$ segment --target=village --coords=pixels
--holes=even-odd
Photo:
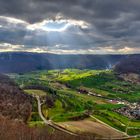
[[[135,119],[140,120],[140,104],[136,103],[133,104],[128,106],[128,105],[119,109],[118,109],[115,111],[131,119]]]
[[[80,89],[77,91],[81,94],[88,94],[90,96],[95,96],[97,97],[106,99],[109,103],[114,104],[120,104],[124,105],[123,107],[116,110],[115,110],[116,112],[125,116],[131,119],[135,119],[140,120],[140,103],[131,103],[125,100],[119,99],[110,99],[103,96],[99,94],[88,91],[85,89]]]

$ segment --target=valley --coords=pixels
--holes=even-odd
[[[79,135],[90,135],[95,137],[98,139],[125,139],[138,137],[140,133],[140,116],[139,112],[140,88],[139,84],[134,84],[124,80],[120,79],[116,73],[112,70],[93,70],[66,69],[62,70],[47,70],[30,72],[22,74],[8,74],[25,92],[28,95],[35,97],[32,103],[32,107],[33,107],[30,119],[28,121],[28,125],[31,127],[39,127],[45,125],[39,114],[38,109],[38,104],[36,98],[37,96],[40,100],[41,104],[41,111],[45,119],[50,123],[52,122],[56,125],[61,127],[66,130]],[[123,111],[126,107],[127,112]],[[104,133],[99,133],[102,131]]]
[[[140,140],[140,44],[140,0],[48,0],[0,0],[0,93],[0,140]]]

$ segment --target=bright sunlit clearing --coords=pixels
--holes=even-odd
[[[74,26],[78,26],[82,28],[88,28],[89,25],[83,21],[69,20],[55,20],[57,21],[49,20],[45,20],[39,23],[28,25],[28,29],[34,30],[37,29],[41,29],[45,31],[52,32],[61,32],[66,31],[69,27]]]
[[[61,32],[66,30],[70,25],[69,23],[66,24],[61,26],[58,24],[46,25],[42,26],[42,29],[47,31],[50,32]]]

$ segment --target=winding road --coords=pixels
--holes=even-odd
[[[42,105],[40,100],[39,96],[35,96],[37,100],[38,104],[38,112],[41,118],[44,122],[46,124],[50,126],[55,129],[60,131],[71,135],[78,136],[78,135],[73,132],[70,131],[66,129],[61,127],[58,125],[54,123],[50,120],[46,120],[46,119],[43,115],[42,113],[41,106]]]
[[[62,127],[56,124],[50,120],[48,120],[43,116],[41,106],[42,105],[40,99],[40,97],[38,96],[33,96],[37,99],[38,107],[38,112],[41,118],[44,122],[44,123],[53,128],[62,132],[69,134],[70,135],[77,136],[79,135]],[[140,137],[140,135],[130,136],[126,135],[126,133],[123,133],[127,136],[126,137],[120,138],[112,138],[112,140],[119,140],[131,138],[136,138]],[[102,138],[104,140],[108,140],[106,138]],[[96,118],[99,122],[101,120],[99,120]],[[92,117],[93,119],[93,116],[89,116]],[[115,127],[114,129],[116,130]],[[102,121],[101,123],[103,123]],[[106,123],[105,125],[107,125]],[[118,129],[117,131],[119,131]],[[95,117],[94,118],[95,120]]]

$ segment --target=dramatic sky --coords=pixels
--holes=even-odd
[[[140,53],[140,0],[0,0],[0,52],[7,51],[17,51],[40,52],[65,53],[69,54],[70,53],[78,53],[82,54],[86,53],[91,54],[111,54]]]

